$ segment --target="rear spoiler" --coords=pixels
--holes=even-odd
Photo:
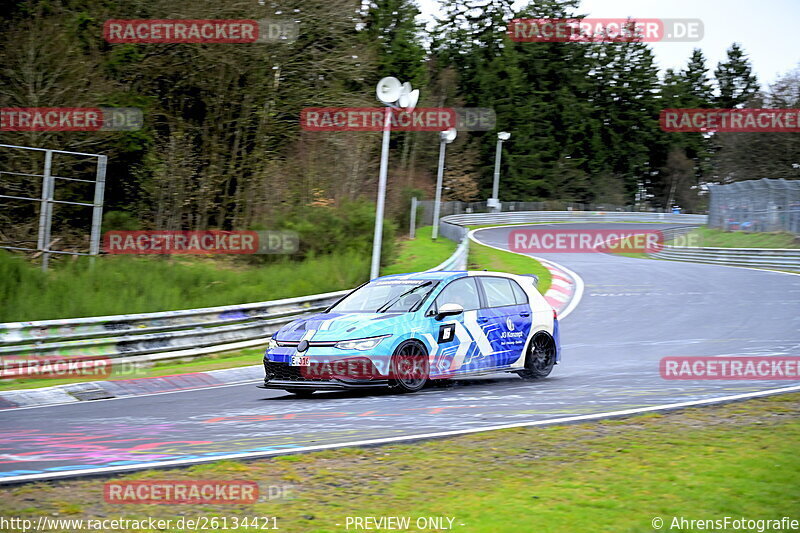
[[[534,286],[538,288],[538,284],[539,280],[538,276],[533,274],[522,274],[522,276],[533,278],[533,282]]]

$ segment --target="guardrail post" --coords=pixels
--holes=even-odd
[[[42,253],[42,270],[46,272],[48,268],[49,256],[48,252],[50,241],[52,218],[52,206],[54,183],[51,173],[53,150],[46,150],[45,155],[44,170],[42,182],[42,190],[40,210],[40,215],[38,239],[38,248]]]
[[[98,159],[95,191],[93,205],[92,223],[90,239],[90,255],[95,256],[99,254],[99,245],[102,223],[103,206],[106,171],[107,167],[107,156],[101,154]],[[92,256],[91,260],[93,265],[95,258]]]
[[[411,201],[410,223],[410,227],[409,234],[411,239],[415,238],[416,215],[417,213],[417,198],[412,196]]]

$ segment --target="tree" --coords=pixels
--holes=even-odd
[[[756,75],[752,71],[749,61],[744,52],[738,43],[734,43],[727,51],[727,60],[719,63],[715,71],[715,75],[719,90],[719,95],[716,100],[717,107],[726,109],[740,107],[747,103],[759,90],[759,86]]]
[[[373,0],[369,2],[365,18],[365,28],[362,34],[363,41],[376,49],[376,70],[383,76],[395,76],[417,87],[423,86],[427,81],[427,73],[424,62],[425,58],[425,50],[421,43],[420,36],[422,29],[415,19],[421,13],[413,0]]]
[[[705,59],[701,49],[694,49],[686,68],[682,70],[680,76],[684,83],[685,91],[683,105],[690,108],[708,108],[712,106],[714,101],[713,94],[713,88],[708,73],[708,69],[705,64]]]
[[[591,99],[594,109],[593,114],[602,124],[600,131],[602,148],[594,154],[596,173],[623,178],[623,186],[630,201],[634,196],[638,181],[656,175],[658,166],[653,164],[657,147],[662,134],[658,124],[660,105],[658,94],[659,81],[652,51],[644,42],[630,42],[598,45],[596,67],[592,74],[593,92]]]
[[[795,133],[765,132],[750,133],[740,132],[717,133],[714,138],[718,148],[714,161],[718,180],[724,183],[733,181],[766,178],[800,179],[800,136]],[[749,99],[754,107],[795,109],[800,107],[800,67],[779,78],[764,94],[759,94]]]

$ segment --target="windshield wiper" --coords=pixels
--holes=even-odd
[[[423,287],[430,286],[433,282],[429,280],[421,284],[415,286],[407,291],[404,292],[380,307],[376,310],[377,314],[383,312],[392,306],[398,301],[405,296]]]

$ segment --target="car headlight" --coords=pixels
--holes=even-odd
[[[274,337],[270,337],[268,341],[268,345],[267,349],[274,349],[278,347],[279,346],[277,341],[276,341]]]
[[[383,336],[342,341],[336,343],[335,347],[340,349],[351,350],[359,350],[361,351],[373,349],[384,339],[392,335],[387,335]]]

